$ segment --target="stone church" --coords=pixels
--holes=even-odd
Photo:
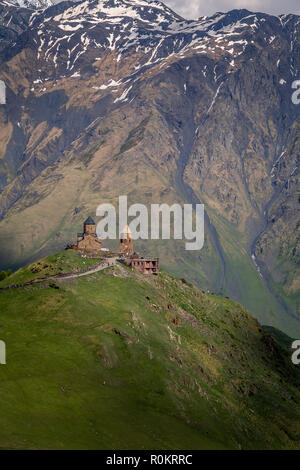
[[[133,251],[132,233],[128,225],[124,227],[121,233],[119,243],[119,252],[114,253],[102,247],[102,243],[101,239],[97,237],[96,229],[96,225],[93,219],[89,216],[85,221],[83,225],[83,233],[77,233],[77,244],[69,245],[68,244],[67,249],[74,249],[87,256],[94,257],[100,257],[112,255],[118,257],[120,261],[144,274],[159,274],[159,258],[143,258]]]
[[[85,221],[83,225],[83,233],[77,233],[77,244],[68,246],[68,248],[77,250],[83,252],[87,254],[93,254],[102,253],[102,243],[101,239],[97,237],[96,230],[96,225],[93,219],[89,216]]]
[[[123,229],[121,235],[120,234],[119,249],[119,253],[125,256],[129,256],[133,255],[133,244],[132,240],[131,231],[128,225],[126,225]]]

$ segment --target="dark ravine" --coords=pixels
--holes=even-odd
[[[256,255],[256,250],[257,244],[264,233],[269,222],[268,219],[268,213],[270,208],[279,195],[283,189],[285,184],[278,190],[277,189],[269,200],[263,207],[261,215],[261,227],[259,231],[250,244],[250,253],[253,260],[255,266],[261,276],[266,287],[279,306],[284,312],[288,316],[300,322],[300,318],[295,315],[289,311],[283,299],[278,296],[274,291],[269,280],[269,275],[265,272],[265,268],[264,264],[260,262],[258,257]]]

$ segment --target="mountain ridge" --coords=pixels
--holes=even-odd
[[[32,9],[45,9],[56,4],[51,0],[6,0],[2,3],[10,4],[14,5],[18,7]]]

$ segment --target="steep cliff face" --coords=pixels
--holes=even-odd
[[[13,42],[17,40],[18,36],[28,28],[29,19],[32,13],[31,9],[17,7],[16,5],[11,2],[0,2],[0,51],[6,47],[10,47]]]
[[[175,273],[181,273],[203,287],[228,295],[244,303],[262,322],[275,325],[290,333],[300,330],[299,315],[299,202],[299,107],[292,103],[292,82],[298,78],[300,18],[293,15],[275,17],[239,9],[190,22],[182,19],[159,1],[110,1],[63,2],[42,10],[30,10],[1,3],[1,19],[6,43],[0,53],[1,69],[0,78],[7,84],[7,104],[0,107],[0,162],[1,260],[4,265],[17,265],[37,255],[61,247],[74,236],[87,212],[94,213],[98,203],[116,200],[120,194],[127,194],[130,202],[181,202],[204,202],[206,207],[206,243],[201,253],[185,252],[183,244],[172,242],[155,244],[140,242],[138,248],[158,251],[164,264]],[[13,12],[13,30],[8,12]]]

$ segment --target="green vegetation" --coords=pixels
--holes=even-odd
[[[149,121],[149,118],[146,118],[135,128],[129,132],[128,136],[124,144],[121,146],[119,154],[121,154],[129,150],[137,145],[143,139],[146,126]]]
[[[4,280],[5,279],[11,275],[12,274],[12,270],[10,269],[6,271],[1,271],[0,274],[0,281]]]
[[[264,330],[268,333],[281,345],[288,349],[290,349],[293,341],[291,338],[279,330],[278,330],[275,328],[268,326],[263,326]]]
[[[103,145],[104,142],[105,144],[105,140],[103,140],[103,141],[92,147],[86,152],[82,153],[78,156],[76,155],[71,158],[69,162],[70,163],[77,161],[81,162],[86,167],[88,167],[89,164],[94,157],[95,154],[101,145]],[[82,170],[82,168],[80,166],[79,168],[75,168],[78,170]]]
[[[77,252],[73,250],[64,250],[56,254],[48,256],[26,267],[21,268],[10,276],[11,277],[6,276],[1,279],[1,272],[0,275],[0,287],[2,287],[29,282],[36,278],[43,279],[54,275],[85,271],[92,266],[100,262],[100,259],[81,258]],[[11,270],[7,271],[11,273]]]
[[[0,367],[0,411],[1,417],[0,448],[33,449],[207,449],[300,448],[300,443],[300,372],[290,361],[290,352],[278,344],[240,305],[221,297],[203,294],[188,282],[174,278],[163,272],[157,277],[146,277],[121,265],[77,279],[42,283],[36,286],[0,291],[0,338],[7,343],[7,364]],[[81,263],[96,260],[82,260],[75,252],[65,251],[22,269],[10,276],[12,281],[24,282],[33,276],[39,277],[49,271],[77,269],[82,268]],[[35,267],[42,267],[42,271],[34,273]]]

